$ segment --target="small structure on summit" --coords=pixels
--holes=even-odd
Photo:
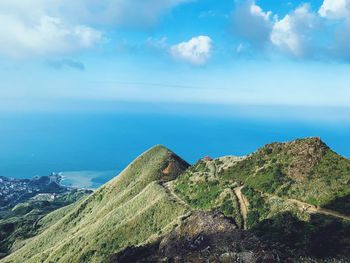
[[[209,156],[206,156],[201,159],[206,162],[213,161],[213,158]]]

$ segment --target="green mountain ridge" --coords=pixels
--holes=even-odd
[[[216,159],[205,158],[190,166],[178,156],[163,146],[155,146],[140,156],[115,178],[100,188],[91,195],[71,205],[53,212],[39,221],[40,234],[26,241],[10,255],[0,262],[109,262],[127,262],[122,259],[126,254],[122,251],[145,251],[149,248],[148,256],[157,262],[170,262],[176,258],[181,262],[188,260],[191,255],[202,261],[209,260],[208,254],[217,255],[217,261],[209,262],[223,262],[222,258],[231,262],[241,257],[253,260],[240,262],[272,262],[268,259],[274,258],[275,262],[310,262],[316,258],[317,262],[346,262],[350,253],[350,207],[349,203],[350,189],[350,160],[338,155],[318,138],[307,138],[285,143],[275,143],[264,146],[246,157],[223,157]],[[246,251],[242,254],[237,246],[217,242],[220,236],[208,234],[208,228],[225,230],[226,225],[237,239],[227,238],[227,242],[242,243],[244,234],[234,234],[238,231],[247,231],[247,237],[261,239],[262,247],[271,252],[266,255],[252,246],[245,247]],[[216,212],[224,216],[222,225],[206,224],[190,241],[182,235],[189,232],[177,230],[205,222],[212,222]],[[171,248],[175,243],[179,249],[166,254],[156,248],[168,239],[166,247]],[[205,253],[203,245],[207,242],[213,245]],[[186,251],[188,258],[181,258],[181,251]],[[222,252],[223,247],[233,250],[226,253]],[[165,261],[156,260],[160,254]],[[134,262],[151,262],[138,259]],[[130,250],[131,246],[142,250]],[[246,255],[260,255],[255,258]]]
[[[45,230],[36,237],[30,240],[23,247],[4,259],[3,262],[105,262],[112,251],[116,251],[132,243],[141,244],[156,235],[165,231],[178,221],[178,217],[187,213],[186,208],[171,199],[157,181],[172,180],[189,165],[167,149],[161,146],[156,146],[139,157],[132,163],[116,178],[99,189],[92,195],[65,209],[64,214],[60,209],[39,222]],[[171,168],[164,172],[170,166]]]

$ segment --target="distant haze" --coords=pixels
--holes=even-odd
[[[216,108],[192,106],[182,111],[185,106],[178,106],[178,111],[160,105],[154,106],[142,113],[139,108],[136,112],[64,113],[55,113],[1,114],[0,119],[0,175],[14,177],[32,177],[36,175],[46,175],[52,172],[78,171],[95,171],[87,177],[87,181],[94,179],[95,185],[102,183],[116,175],[140,154],[149,148],[157,144],[163,144],[171,149],[188,161],[193,163],[204,156],[243,155],[254,151],[265,144],[275,141],[285,141],[302,137],[319,136],[337,152],[346,156],[350,157],[350,121],[340,113],[344,110],[334,109],[328,114],[316,109],[304,109],[294,110],[283,108],[270,109],[256,108]],[[338,119],[329,117],[338,112]],[[102,174],[109,170],[108,175]],[[155,113],[156,108],[159,113]]]

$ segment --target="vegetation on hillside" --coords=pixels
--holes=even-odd
[[[12,209],[3,213],[0,222],[0,253],[1,257],[7,255],[10,251],[14,251],[20,247],[25,240],[39,233],[45,226],[38,224],[38,221],[46,215],[53,211],[66,206],[75,202],[81,198],[91,193],[90,191],[80,190],[75,190],[64,194],[63,194],[52,200],[50,194],[44,195],[40,195],[25,202],[18,204]]]
[[[288,258],[304,258],[320,262],[331,259],[339,262],[350,255],[349,199],[350,161],[338,155],[317,138],[310,138],[286,143],[275,143],[267,145],[247,157],[224,157],[217,159],[205,158],[189,168],[187,163],[166,148],[158,145],[142,155],[131,164],[116,178],[97,190],[94,194],[75,203],[51,213],[37,222],[39,235],[23,242],[24,246],[0,262],[56,262],[106,262],[111,255],[123,251],[127,248],[156,244],[178,226],[180,230],[189,214],[203,211],[222,214],[233,226],[253,232],[272,248],[282,252]],[[20,206],[18,211],[26,211]]]
[[[58,211],[39,222],[51,226],[14,253],[4,259],[3,262],[96,262],[106,262],[111,254],[120,250],[129,245],[136,245],[144,243],[170,231],[181,219],[187,212],[187,207],[181,204],[167,194],[165,188],[159,183],[173,179],[187,168],[188,164],[164,147],[158,146],[142,155],[125,169],[119,177],[106,184],[89,197],[80,201],[63,213]]]
[[[276,243],[283,244],[292,255],[294,250],[295,255],[311,255],[315,257],[329,257],[350,253],[350,240],[349,223],[339,218],[320,214],[314,215],[309,213],[307,207],[311,206],[315,211],[319,207],[323,207],[335,212],[349,215],[350,171],[350,160],[338,155],[330,149],[318,138],[309,138],[286,143],[275,143],[267,145],[243,159],[221,169],[222,162],[218,160],[201,160],[177,179],[175,183],[175,191],[195,209],[214,210],[220,210],[238,222],[237,218],[242,218],[239,202],[227,202],[221,197],[239,186],[244,186],[241,193],[248,199],[249,207],[245,225],[263,239]],[[315,241],[326,230],[331,239],[321,239],[316,246]],[[337,239],[337,234],[340,240],[327,248],[329,240]],[[210,169],[213,165],[216,167],[215,172],[211,173]],[[331,228],[335,231],[332,234],[328,233]],[[298,200],[306,203],[297,205]],[[302,230],[298,230],[298,226],[303,226]],[[316,251],[322,247],[322,251]]]
[[[308,139],[298,140],[288,143],[276,143],[265,146],[242,161],[222,172],[219,177],[229,181],[237,181],[243,184],[259,191],[301,200],[314,205],[331,208],[343,213],[349,213],[349,207],[332,207],[329,205],[339,198],[347,198],[350,194],[350,161],[334,152],[328,147],[318,138],[310,138]]]
[[[217,178],[215,173],[211,172],[209,168],[210,164],[208,162],[201,160],[187,170],[176,180],[174,189],[176,194],[177,194],[190,205],[193,209],[200,210],[216,210],[220,211],[225,215],[234,219],[238,226],[243,227],[243,221],[239,205],[237,198],[232,191],[232,188],[237,185],[224,182],[218,178]]]

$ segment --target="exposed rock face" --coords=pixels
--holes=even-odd
[[[268,155],[274,155],[283,158],[285,164],[291,163],[287,168],[286,172],[287,176],[297,181],[301,181],[305,180],[307,176],[319,163],[329,148],[319,137],[313,138],[301,139],[286,143],[275,143],[269,144],[258,151],[261,156]]]
[[[172,153],[169,158],[165,164],[165,169],[164,167],[162,171],[163,175],[163,180],[167,181],[176,179],[178,175],[179,175],[185,170],[189,167],[189,164],[176,155],[177,154]]]
[[[248,231],[239,230],[234,222],[226,218],[222,214],[203,212],[195,212],[178,227],[169,234],[157,242],[143,247],[130,247],[111,257],[109,261],[114,263],[135,262],[191,262],[195,263],[208,262],[240,262],[244,263],[265,262],[280,262],[278,254],[272,252],[256,237]]]

